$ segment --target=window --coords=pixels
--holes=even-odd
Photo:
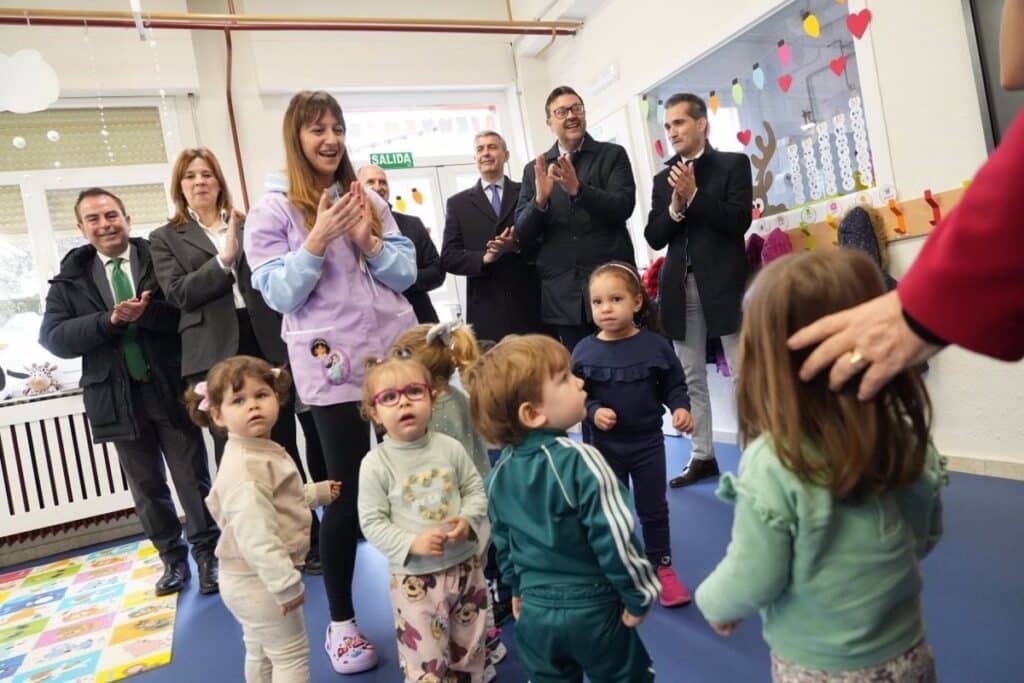
[[[108,98],[102,107],[94,103],[59,103],[54,109],[28,114],[0,113],[0,317],[1,327],[16,313],[26,311],[41,312],[47,281],[57,272],[60,260],[69,250],[84,243],[72,208],[79,192],[88,187],[104,187],[122,198],[132,219],[132,234],[142,236],[167,221],[169,206],[166,186],[170,173],[166,140],[177,134],[172,120],[162,115],[160,106],[147,100],[126,99],[115,102]]]
[[[873,186],[875,174],[866,128],[854,39],[845,22],[849,8],[832,0],[803,0],[789,3],[644,94],[641,109],[654,153],[651,158],[658,172],[674,152],[664,130],[664,101],[673,93],[688,92],[701,96],[709,106],[710,143],[717,149],[746,152],[751,158],[754,183],[754,218],[776,214]]]

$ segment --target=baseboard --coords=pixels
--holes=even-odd
[[[1024,480],[1024,462],[997,460],[967,456],[946,455],[948,461],[947,466],[950,471],[985,476],[1015,480]],[[715,430],[713,439],[718,443],[737,444],[737,434],[733,432]]]
[[[3,547],[0,567],[18,565],[72,550],[123,538],[141,535],[143,531],[138,519],[134,514],[129,516],[93,524],[65,531],[61,531],[19,541]]]

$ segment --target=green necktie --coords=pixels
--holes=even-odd
[[[142,348],[137,339],[138,329],[135,323],[131,323],[127,327],[122,337],[122,350],[130,376],[137,381],[149,381],[149,369]],[[116,257],[109,260],[107,264],[113,266],[111,280],[115,297],[117,303],[134,298],[133,287],[128,277],[121,268],[122,258]]]

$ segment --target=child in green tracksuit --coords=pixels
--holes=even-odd
[[[635,629],[661,591],[656,573],[635,537],[630,495],[595,448],[568,439],[565,430],[585,418],[583,384],[571,372],[569,355],[559,343],[544,335],[509,337],[488,351],[466,374],[464,381],[470,393],[470,411],[478,430],[489,441],[506,447],[486,482],[493,539],[503,579],[512,589],[518,653],[533,683],[581,682],[585,673],[592,683],[653,681],[653,664]]]

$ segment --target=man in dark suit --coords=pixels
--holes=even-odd
[[[157,282],[147,241],[140,238],[129,238],[130,220],[120,199],[105,190],[93,187],[80,193],[75,208],[78,226],[90,244],[71,250],[62,260],[60,273],[51,280],[40,335],[40,344],[63,359],[82,356],[82,385],[85,410],[96,443],[113,442],[145,532],[159,552],[165,568],[155,587],[158,596],[180,591],[190,578],[186,545],[181,538],[182,529],[166,481],[161,453],[169,468],[186,517],[187,533],[199,569],[201,593],[217,592],[215,547],[220,533],[203,502],[210,489],[206,450],[199,429],[191,423],[183,407],[179,360],[178,309],[166,302]]]
[[[541,280],[543,321],[553,326],[561,342],[571,351],[577,342],[594,330],[587,288],[589,275],[598,265],[614,260],[635,264],[634,249],[625,223],[634,210],[636,187],[626,151],[617,144],[597,142],[586,133],[585,107],[579,95],[569,86],[560,86],[550,93],[545,104],[546,122],[558,140],[550,150],[525,167],[515,220],[515,234],[524,249],[538,248],[537,266]]]
[[[475,185],[448,198],[446,208],[446,221],[440,262],[448,273],[467,276],[467,321],[472,324],[477,338],[497,341],[509,334],[541,333],[539,280],[528,250],[521,251],[513,235],[513,213],[519,197],[520,186],[503,173],[510,154],[504,139],[495,131],[482,131],[475,136],[475,159],[481,178]]]
[[[440,320],[427,293],[443,285],[445,277],[437,250],[427,229],[418,217],[391,210],[401,233],[412,241],[415,248],[417,264],[417,277],[415,283],[402,293],[412,306],[419,323],[435,323]],[[389,202],[390,190],[386,174],[383,169],[375,165],[367,165],[359,169],[357,175],[360,182]]]
[[[731,369],[735,372],[742,297],[750,270],[744,249],[744,236],[752,220],[752,186],[750,160],[745,154],[715,151],[707,142],[708,125],[706,104],[694,94],[675,94],[666,100],[665,128],[676,153],[654,179],[652,206],[644,233],[653,250],[669,247],[660,283],[660,311],[665,332],[672,339],[685,372],[695,426],[691,461],[682,474],[669,481],[672,487],[685,486],[720,473],[714,456],[712,423],[706,364],[706,344],[709,337],[720,337]]]

